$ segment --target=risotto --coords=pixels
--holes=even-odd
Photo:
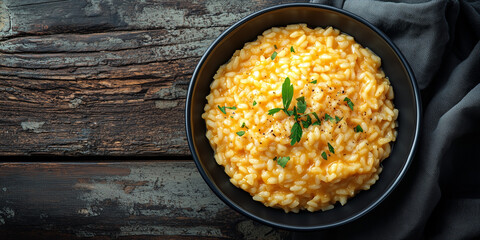
[[[380,164],[391,152],[390,142],[395,142],[398,111],[393,104],[393,89],[381,68],[381,59],[368,49],[355,42],[354,38],[331,27],[310,29],[304,23],[268,29],[254,41],[245,44],[243,49],[236,51],[230,60],[219,68],[214,77],[202,117],[206,123],[207,131],[206,135],[213,149],[216,162],[224,168],[232,184],[248,192],[254,199],[270,207],[280,208],[287,212],[330,210],[338,202],[343,205],[360,190],[368,190],[377,180],[382,169]]]

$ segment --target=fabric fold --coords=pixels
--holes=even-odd
[[[323,1],[319,0],[314,2],[340,7],[364,18],[389,36],[407,59],[414,71],[422,94],[424,119],[417,153],[404,179],[389,197],[370,213],[355,221],[339,227],[313,233],[294,233],[294,239],[381,239],[480,239],[480,157],[478,152],[480,142],[480,1],[377,1],[365,0]]]

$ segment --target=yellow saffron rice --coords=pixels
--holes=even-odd
[[[368,190],[377,180],[381,171],[380,162],[390,155],[391,149],[390,143],[395,141],[398,111],[393,104],[393,89],[381,68],[381,59],[371,51],[355,42],[354,38],[331,27],[310,29],[304,23],[268,29],[254,41],[245,44],[243,49],[236,51],[230,60],[219,68],[211,85],[211,90],[202,116],[206,123],[207,131],[206,135],[213,149],[217,163],[223,166],[232,184],[250,193],[254,200],[262,202],[266,206],[280,208],[287,212],[327,210],[332,209],[336,202],[343,204],[361,190]],[[297,98],[304,97],[307,107],[305,112],[310,116],[312,123],[318,121],[311,113],[315,112],[322,122],[303,127],[300,141],[292,145],[290,137],[295,118],[281,111],[269,116],[268,111],[275,108],[283,108],[282,95],[282,85],[288,77],[293,85],[294,92],[289,111],[297,104]],[[279,162],[278,158],[290,158],[283,168]],[[325,119],[327,113],[333,119]],[[306,122],[306,114],[301,118]],[[347,99],[354,105],[349,106]]]

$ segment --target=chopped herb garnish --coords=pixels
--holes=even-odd
[[[317,121],[312,124],[313,125],[320,125],[321,123],[321,121],[317,114],[314,112],[312,114],[316,119]]]
[[[296,99],[297,101],[297,109],[298,113],[305,113],[305,111],[307,107],[304,96],[300,97]]]
[[[317,82],[317,80],[316,79],[312,81],[309,83],[316,84]]]
[[[335,122],[337,123],[343,119],[343,118],[344,117],[340,118],[337,116],[335,116]]]
[[[329,143],[327,141],[328,148],[331,153],[335,153],[333,146]]]
[[[287,163],[290,159],[290,157],[278,157],[278,160],[275,156],[274,160],[276,160],[279,165],[283,168],[285,168],[285,167]]]
[[[300,116],[298,114],[296,106],[295,105],[293,109],[293,113],[295,120],[296,122]]]
[[[291,46],[290,51],[291,52],[295,53],[295,51],[293,47],[294,46]]]
[[[324,118],[325,118],[326,121],[333,120],[334,120],[331,116],[326,113]]]
[[[282,100],[285,112],[286,111],[287,111],[289,107],[292,100],[294,91],[293,84],[290,83],[290,81],[289,77],[287,77],[282,85]]]
[[[278,49],[276,45],[273,46],[275,47],[273,48]]]
[[[268,111],[268,115],[273,115],[278,112],[284,109],[280,108],[273,108],[275,109],[271,109]]]
[[[230,109],[235,110],[238,108],[235,106],[231,107],[225,106],[219,107],[221,106],[217,105],[220,110],[223,114],[226,114],[226,110],[224,109]]]
[[[325,160],[327,160],[327,155],[325,151],[324,150],[321,154],[322,158]]]
[[[245,133],[245,131],[239,131],[235,133],[239,136],[243,136]]]
[[[233,119],[235,117],[231,116],[229,117]]]
[[[268,115],[273,115],[279,111],[283,111],[289,116],[294,116],[294,120],[295,122],[292,126],[290,137],[291,141],[291,146],[300,141],[303,133],[302,127],[307,128],[311,125],[320,125],[321,121],[316,113],[312,113],[317,120],[316,122],[312,124],[312,117],[308,115],[311,113],[305,113],[307,106],[304,96],[295,99],[297,100],[297,106],[293,106],[293,110],[288,110],[293,98],[294,89],[291,83],[289,78],[287,77],[282,85],[282,98],[283,108],[276,108],[268,110]],[[302,118],[306,115],[306,119]]]
[[[242,122],[241,128],[245,128],[246,127],[245,122]]]
[[[253,106],[256,106],[257,104],[257,102],[255,101],[253,101]]]
[[[305,121],[306,120],[302,120],[302,122],[303,128],[307,128],[312,124],[312,120],[310,116],[311,115],[307,115],[307,120]]]
[[[354,129],[354,131],[358,133],[359,132],[363,132],[363,130],[360,125],[357,125]]]
[[[271,56],[271,60],[274,60],[276,58],[277,54],[277,53],[275,50]]]
[[[348,103],[347,104],[351,110],[353,110],[353,106],[354,106],[353,102],[347,97],[346,98],[345,96],[344,101]]]
[[[293,145],[297,142],[299,142],[302,136],[303,132],[301,127],[299,123],[297,122],[295,122],[292,127],[291,132],[290,138],[291,140],[291,145]]]
[[[289,116],[293,115],[293,111],[289,111],[288,108],[290,105],[292,101],[294,89],[293,86],[294,85],[290,83],[290,79],[287,77],[282,85],[282,97],[283,109],[279,108],[270,109],[268,112],[269,115],[272,115],[282,110]]]
[[[223,114],[226,114],[225,107],[226,106],[221,107],[218,105],[217,105],[220,110]]]

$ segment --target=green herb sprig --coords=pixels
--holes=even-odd
[[[358,126],[354,127],[354,131],[358,133],[359,132],[363,132],[363,130],[361,126],[360,125],[356,125]]]
[[[293,116],[295,122],[292,126],[290,138],[291,140],[291,145],[293,145],[301,140],[303,133],[303,128],[307,128],[312,125],[320,125],[321,120],[315,112],[309,113],[305,113],[307,108],[307,104],[304,96],[296,98],[297,104],[293,108],[293,110],[288,110],[291,104],[293,98],[294,88],[292,83],[291,85],[290,79],[287,77],[282,85],[282,100],[283,108],[275,108],[268,110],[268,115],[273,115],[281,111],[285,112],[289,116]],[[317,121],[313,122],[310,113],[314,116]]]
[[[346,98],[345,96],[344,101],[348,103],[347,104],[351,110],[353,110],[354,104],[351,100],[351,98],[350,100],[347,96]]]
[[[222,106],[222,107],[218,105],[217,106],[223,114],[226,114],[226,109],[236,110],[237,108],[236,106],[230,107],[226,106]]]
[[[286,156],[288,157],[278,157],[278,158],[276,157],[272,160],[277,161],[278,164],[283,168],[285,168],[286,165],[290,159],[290,157]]]
[[[271,56],[271,60],[274,60],[276,58],[277,54],[277,53],[275,50]]]
[[[334,148],[333,147],[330,143],[327,142],[328,148],[330,152],[334,154],[335,152]]]

